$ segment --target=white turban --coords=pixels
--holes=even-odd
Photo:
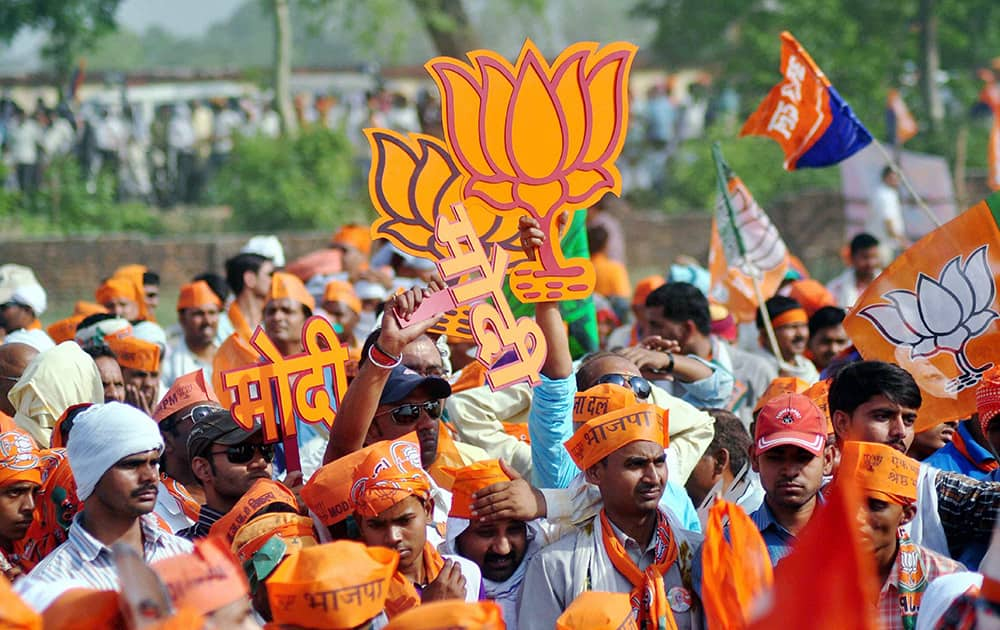
[[[92,406],[79,414],[76,418],[71,429],[67,447],[67,455],[77,486],[77,495],[80,501],[84,501],[90,496],[101,477],[120,460],[131,455],[152,450],[163,450],[164,444],[156,422],[143,412],[131,406],[116,401]]]
[[[8,333],[4,340],[3,344],[18,343],[24,344],[33,347],[39,352],[44,352],[52,348],[56,345],[46,332],[40,329],[20,329],[12,332]]]

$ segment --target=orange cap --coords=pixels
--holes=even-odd
[[[160,349],[157,344],[133,337],[118,338],[114,337],[105,337],[104,340],[116,356],[118,362],[121,367],[146,372],[158,372],[160,365]]]
[[[638,441],[652,441],[665,447],[669,444],[668,431],[668,412],[650,404],[634,404],[634,394],[628,389],[615,385],[603,384],[591,388],[577,395],[583,414],[595,414],[565,442],[565,447],[580,470],[586,470],[613,452],[630,443]],[[575,401],[574,422],[583,417],[577,413]]]
[[[41,618],[44,628],[58,630],[90,630],[94,628],[114,628],[125,627],[125,620],[121,610],[120,594],[114,591],[95,590],[86,588],[72,588],[59,595],[43,612]]]
[[[429,497],[430,481],[421,466],[419,447],[415,447],[408,441],[383,442],[376,443],[366,457],[354,470],[350,496],[356,511],[365,516],[374,517],[412,495],[422,499]]]
[[[81,315],[85,317],[95,314],[104,313],[108,313],[107,309],[100,304],[86,301],[77,301],[74,306],[73,315]]]
[[[284,272],[275,272],[272,276],[270,288],[267,297],[268,302],[274,300],[288,298],[306,306],[311,311],[315,310],[315,299],[309,293],[300,279],[292,274]]]
[[[179,608],[190,608],[202,614],[208,614],[241,598],[249,596],[249,587],[244,573],[231,554],[228,542],[211,535],[207,538],[195,541],[193,553],[176,555],[157,562],[151,566],[166,585],[172,602]]]
[[[141,284],[136,284],[132,278],[117,276],[113,276],[104,282],[95,292],[95,300],[102,305],[106,305],[113,300],[121,298],[135,302],[139,309],[140,319],[144,319],[148,316],[145,304],[145,298]]]
[[[493,484],[512,480],[501,467],[498,459],[493,459],[477,462],[461,468],[443,468],[443,472],[453,478],[451,509],[448,516],[468,519],[472,519],[471,508],[474,493]]]
[[[211,385],[206,381],[202,369],[179,376],[154,409],[152,415],[153,419],[159,422],[187,406],[200,402],[218,402]]]
[[[410,609],[390,620],[389,624],[385,626],[385,630],[502,630],[506,628],[500,607],[494,601],[465,602],[458,600],[446,600],[421,605]]]
[[[357,296],[352,285],[348,282],[337,280],[333,280],[326,285],[323,298],[323,302],[342,302],[352,309],[356,314],[360,314],[362,309],[361,302]]]
[[[763,394],[758,399],[754,409],[754,413],[758,412],[767,402],[783,394],[802,393],[809,388],[809,383],[797,377],[777,377],[771,381]]]
[[[653,291],[666,283],[666,279],[661,276],[655,275],[644,278],[637,283],[634,292],[632,302],[632,306],[643,306],[649,294]]]
[[[828,435],[834,433],[829,407],[829,398],[828,396],[832,378],[819,381],[812,385],[801,393],[810,399],[823,414],[826,420]]]
[[[297,552],[304,548],[314,546],[318,544],[311,517],[286,512],[277,512],[267,513],[252,519],[237,531],[232,542],[231,549],[241,563],[246,563],[267,541],[276,536],[282,539],[285,547],[282,555],[287,556]]]
[[[73,315],[69,317],[55,322],[47,327],[46,331],[50,338],[57,344],[67,341],[74,340],[77,327],[86,317],[86,315]]]
[[[369,227],[352,224],[346,224],[339,229],[331,238],[331,244],[343,244],[352,246],[367,256],[370,252],[372,243],[371,233]]]
[[[396,551],[381,547],[369,547],[354,541],[343,540],[307,548],[285,559],[266,580],[267,591],[274,623],[296,625],[314,628],[352,628],[363,624],[380,614],[384,608],[391,580],[397,569],[399,557]]]
[[[275,504],[284,504],[289,506],[297,512],[298,508],[298,501],[293,493],[281,483],[270,479],[258,479],[233,507],[233,508],[211,526],[210,535],[222,537],[227,545],[231,544],[236,532],[253,517],[266,507]]]
[[[222,373],[228,371],[256,364],[260,359],[259,353],[249,344],[248,340],[243,338],[237,333],[232,333],[220,346],[213,359],[212,386],[222,406],[229,408],[232,404],[230,393],[222,385]]]
[[[810,278],[794,281],[790,285],[789,296],[797,301],[805,310],[810,317],[821,308],[828,306],[837,306],[836,301],[823,284]]]
[[[0,627],[12,630],[42,630],[43,626],[42,617],[26,604],[21,599],[12,589],[10,583],[7,578],[0,574]]]
[[[893,448],[883,444],[865,442],[847,441],[842,446],[840,463],[837,473],[838,477],[853,475],[867,496],[902,505],[913,504],[917,498],[917,486],[920,464]]]
[[[24,481],[41,485],[40,452],[34,441],[29,435],[18,430],[0,433],[0,487]]]
[[[177,311],[188,308],[196,308],[211,304],[221,308],[222,302],[219,298],[205,281],[200,280],[183,285],[180,290],[177,305]]]
[[[634,617],[629,594],[592,591],[585,591],[574,600],[556,620],[556,630],[637,630],[638,626]]]

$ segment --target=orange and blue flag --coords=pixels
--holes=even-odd
[[[832,85],[808,53],[788,31],[782,33],[781,72],[784,78],[770,92],[744,124],[739,135],[758,135],[768,137],[778,142],[785,154],[784,168],[789,171],[804,167],[825,167],[840,162],[870,143],[872,136]]]

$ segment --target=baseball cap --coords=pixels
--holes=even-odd
[[[434,376],[423,376],[409,368],[400,365],[394,367],[384,388],[379,401],[379,405],[390,404],[403,400],[418,388],[423,388],[431,398],[438,399],[446,398],[452,394],[451,387],[447,380]]]
[[[796,446],[818,456],[822,453],[826,445],[827,433],[826,421],[822,412],[808,397],[801,394],[781,394],[770,401],[761,408],[755,424],[754,443],[757,455],[776,447],[786,445]]]
[[[187,442],[189,458],[200,456],[213,444],[221,444],[227,446],[239,444],[256,434],[261,430],[260,424],[255,422],[253,428],[249,430],[245,429],[237,423],[228,409],[220,409],[199,420],[192,429]]]

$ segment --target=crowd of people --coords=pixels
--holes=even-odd
[[[827,288],[795,269],[764,306],[777,343],[769,344],[764,317],[743,324],[708,298],[707,271],[688,259],[632,284],[627,277],[620,226],[605,210],[590,215],[589,234],[598,275],[596,302],[601,331],[593,352],[574,358],[559,303],[537,302],[533,314],[549,348],[537,383],[492,392],[470,338],[433,332],[437,317],[407,322],[426,298],[443,288],[433,263],[371,240],[367,226],[342,226],[325,249],[289,262],[275,236],[256,236],[221,268],[193,276],[174,296],[160,295],[160,277],[140,261],[105,272],[67,318],[43,325],[47,294],[29,267],[0,265],[0,626],[23,628],[136,627],[136,618],[163,628],[389,628],[654,629],[707,627],[706,595],[718,587],[703,570],[702,539],[713,505],[722,498],[746,514],[778,570],[840,482],[856,484],[865,495],[854,523],[876,567],[879,588],[871,614],[885,628],[971,628],[979,615],[997,616],[997,552],[990,544],[1000,500],[1000,367],[985,374],[976,395],[978,414],[914,434],[922,394],[912,375],[897,365],[860,359],[844,329],[845,309],[880,271],[879,238],[862,233],[850,243],[850,267]],[[258,329],[283,358],[304,353],[303,326],[316,314],[327,319],[348,353],[347,383],[331,426],[295,420],[294,440],[268,441],[262,426],[274,417],[236,417],[219,375],[261,360],[250,339]],[[519,223],[521,247],[528,253],[542,245],[546,234],[527,216]],[[154,319],[157,305],[176,298],[177,324],[162,328]],[[812,588],[825,589],[823,567],[817,566]]]

